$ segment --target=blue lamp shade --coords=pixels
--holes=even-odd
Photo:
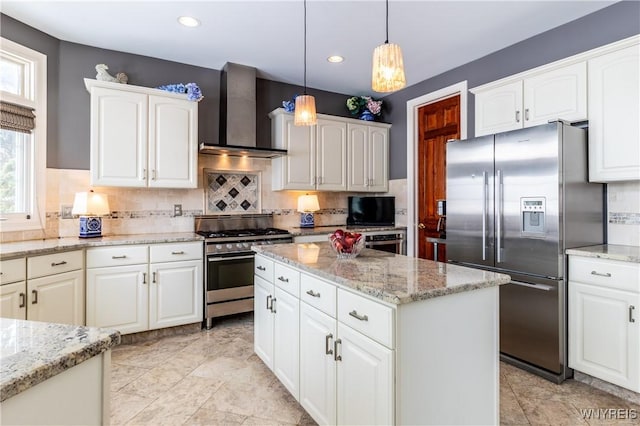
[[[102,221],[99,216],[109,215],[110,211],[106,194],[101,194],[90,191],[88,192],[80,192],[75,194],[74,204],[72,210],[72,214],[76,215],[80,215],[80,228],[79,237],[82,238],[102,237]]]
[[[314,216],[313,212],[320,210],[317,195],[307,195],[309,194],[298,197],[298,210],[301,214],[300,219],[300,228],[311,228],[315,226]]]

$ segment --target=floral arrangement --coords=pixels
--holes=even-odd
[[[297,94],[293,96],[291,100],[287,101],[282,101],[282,105],[286,112],[294,112],[295,110],[295,100],[298,95]]]
[[[180,83],[174,84],[165,85],[157,87],[157,89],[163,90],[176,93],[186,93],[189,100],[198,102],[202,100],[203,96],[200,87],[195,83],[188,83],[186,84]]]
[[[373,121],[375,116],[379,116],[381,113],[383,100],[375,100],[369,96],[354,96],[347,99],[346,104],[347,108],[351,114],[364,120]]]

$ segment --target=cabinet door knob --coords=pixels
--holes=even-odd
[[[272,296],[270,295],[268,295],[266,299],[266,309],[271,311],[272,310],[270,300],[271,302]]]
[[[157,283],[156,274],[158,273],[154,272],[152,274],[152,283]]]
[[[529,121],[529,108],[526,108],[525,111],[525,120],[528,121]]]
[[[633,312],[635,308],[635,306],[631,305],[629,307],[629,322],[634,324],[635,320],[633,317]]]
[[[143,272],[143,282],[141,283],[146,284],[147,284],[147,273]]]
[[[419,223],[418,226],[419,229],[425,229],[426,227],[427,226],[423,223]]]
[[[271,312],[275,314],[276,312],[276,306],[275,304],[277,300],[274,296],[274,298],[272,298],[271,307]]]
[[[516,119],[516,123],[517,121],[519,124],[520,120],[520,111],[516,111],[515,115]]]
[[[32,304],[37,304],[38,302],[38,293],[36,289],[32,290]]]
[[[26,294],[21,292],[19,295],[20,300],[19,307],[20,308],[24,308],[26,305]]]
[[[341,339],[336,339],[334,342],[334,360],[337,361],[342,361],[342,359],[341,355],[338,355],[338,345],[342,344]]]

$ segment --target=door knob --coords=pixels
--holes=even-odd
[[[419,223],[418,226],[419,229],[425,229],[426,227],[423,223]]]

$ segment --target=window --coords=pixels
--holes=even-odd
[[[14,231],[44,229],[45,225],[44,203],[46,192],[45,186],[46,130],[46,56],[40,53],[0,37],[0,231]]]

